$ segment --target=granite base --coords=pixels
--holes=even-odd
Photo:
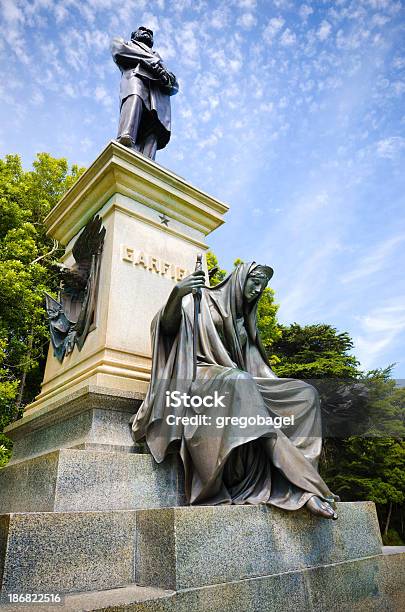
[[[90,450],[63,449],[7,466],[0,470],[0,513],[25,512],[68,512],[130,510],[141,508],[156,508],[185,505],[183,469],[178,455],[169,455],[163,463],[157,464],[150,454],[139,454]]]

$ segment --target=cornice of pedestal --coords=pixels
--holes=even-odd
[[[161,213],[166,213],[172,218],[207,235],[223,223],[223,217],[229,206],[187,183],[184,179],[153,161],[115,141],[110,141],[100,155],[51,211],[45,219],[47,233],[58,240],[61,244],[66,245],[115,193],[120,193],[140,202]]]

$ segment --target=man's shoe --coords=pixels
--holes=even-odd
[[[117,142],[118,142],[123,145],[130,148],[133,148],[134,144],[134,142],[131,136],[127,134],[123,134],[125,135],[122,135],[117,138]]]

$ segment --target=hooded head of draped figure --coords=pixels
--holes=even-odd
[[[251,302],[260,296],[267,285],[270,279],[273,275],[273,269],[268,266],[257,264],[252,264],[247,276],[244,287],[243,294],[247,302]]]

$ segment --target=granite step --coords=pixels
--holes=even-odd
[[[140,454],[92,450],[60,449],[59,450],[7,466],[0,470],[0,514],[15,512],[67,512],[129,510],[140,508],[177,506],[185,504],[183,474],[180,458],[176,455],[169,455],[163,463],[157,464],[150,454]]]
[[[135,583],[144,586],[156,586],[166,589],[178,590],[201,587],[236,580],[241,580],[353,560],[382,554],[382,542],[374,503],[370,502],[337,503],[338,521],[333,521],[314,517],[304,509],[294,512],[287,512],[270,506],[208,506],[139,510],[137,514],[137,561],[135,569]]]
[[[128,585],[124,587],[99,591],[85,592],[62,596],[60,605],[53,604],[49,605],[42,604],[39,611],[38,605],[0,604],[0,612],[27,612],[31,609],[37,612],[82,612],[98,610],[121,610],[134,608],[142,609],[143,605],[153,604],[158,606],[167,602],[175,593],[172,591],[149,587],[142,587],[135,585]]]
[[[0,583],[4,601],[8,593],[66,593],[112,589],[131,584],[174,591],[199,588],[235,581],[255,578],[378,556],[391,557],[382,553],[381,538],[374,504],[370,502],[338,503],[339,520],[335,522],[313,517],[304,509],[293,513],[266,506],[206,506],[99,512],[55,512],[13,513],[0,515]]]
[[[134,582],[134,568],[136,549],[136,511],[116,511],[112,512],[75,512],[13,513],[0,516],[0,601],[7,601],[7,593],[63,593],[79,591],[92,591],[123,586]]]
[[[176,591],[130,585],[120,588],[93,592],[69,594],[65,596],[62,605],[41,606],[40,612],[205,612],[291,612],[325,612],[340,612],[345,609],[354,612],[402,612],[405,608],[405,553],[394,553],[387,555],[381,555],[274,575],[235,581],[191,589]],[[0,612],[39,612],[38,605],[0,605]]]

